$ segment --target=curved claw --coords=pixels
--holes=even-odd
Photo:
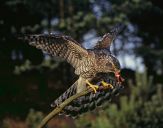
[[[86,84],[91,88],[92,88],[94,93],[96,93],[98,88],[100,87],[98,85],[94,85],[92,84],[87,80],[86,79]]]
[[[114,88],[113,85],[110,84],[102,80],[101,83],[104,88],[109,88],[113,89]]]

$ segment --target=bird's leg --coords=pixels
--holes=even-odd
[[[93,89],[94,93],[96,93],[98,88],[100,87],[98,85],[94,85],[92,84],[87,80],[86,79],[86,83],[89,87]]]
[[[101,83],[104,88],[109,88],[113,89],[113,85],[108,83],[103,80],[102,79]]]

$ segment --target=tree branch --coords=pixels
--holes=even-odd
[[[55,116],[63,110],[61,109],[65,109],[63,108],[69,104],[69,103],[78,98],[87,94],[92,91],[92,89],[88,89],[84,91],[83,91],[72,96],[67,99],[58,106],[44,118],[38,127],[39,128],[43,128],[47,123],[47,122]]]

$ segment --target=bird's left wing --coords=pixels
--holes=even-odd
[[[24,40],[29,42],[30,45],[35,46],[35,47],[44,51],[53,56],[57,56],[62,58],[66,60],[75,68],[76,67],[80,64],[80,62],[82,59],[82,57],[86,57],[88,54],[86,49],[82,47],[79,43],[70,37],[69,36],[50,34],[51,35],[46,35],[40,34],[42,35],[26,35],[22,38],[20,39],[24,39]]]
[[[113,41],[119,33],[123,30],[124,26],[123,24],[118,24],[114,26],[109,33],[106,33],[97,43],[94,47],[94,49],[106,49],[104,48],[110,49],[110,46]]]

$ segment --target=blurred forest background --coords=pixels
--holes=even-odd
[[[125,88],[121,95],[115,99],[117,101],[106,105],[103,110],[99,109],[96,113],[90,112],[85,114],[79,118],[74,120],[64,116],[54,118],[49,124],[49,128],[117,128],[119,127],[124,128],[163,128],[163,94],[162,92],[163,80],[163,6],[161,0],[85,0],[1,0],[0,5],[0,127],[5,128],[35,128],[42,118],[51,110],[50,103],[67,89],[77,78],[74,74],[74,69],[66,62],[51,57],[45,53],[22,42],[15,37],[19,34],[54,33],[62,33],[68,35],[81,42],[86,48],[90,48],[102,35],[106,33],[117,23],[124,23],[127,27],[118,37],[112,47],[112,52],[120,59],[122,66],[122,76],[126,78]]]

